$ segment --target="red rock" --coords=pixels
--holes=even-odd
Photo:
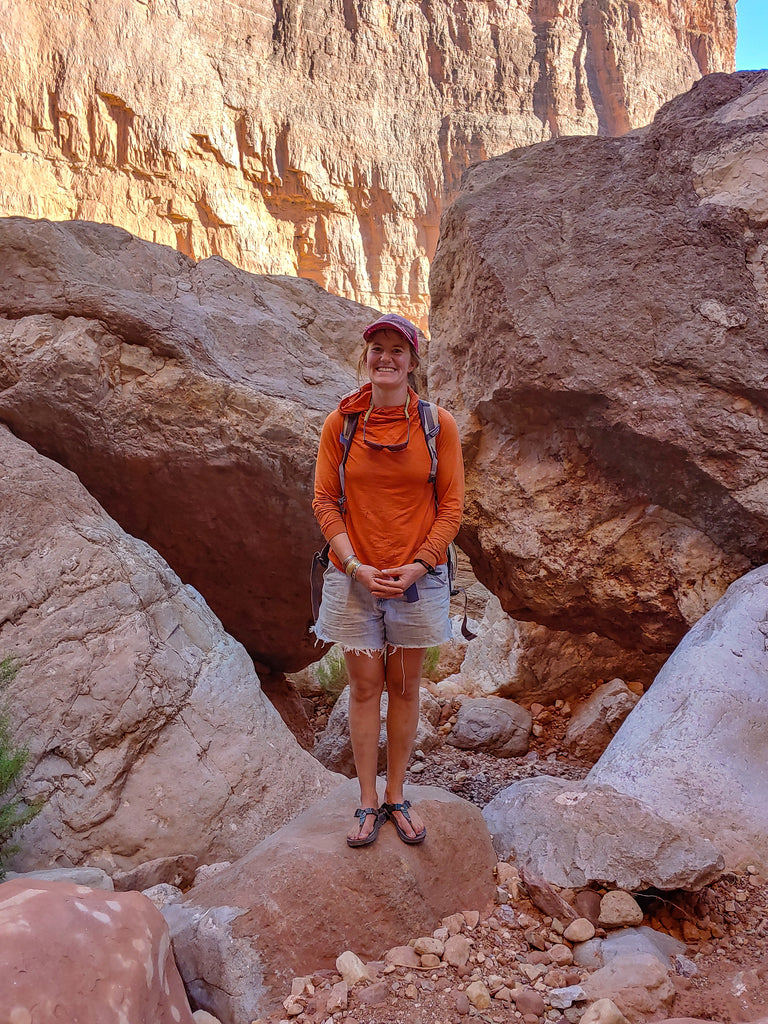
[[[159,911],[142,894],[106,892],[64,882],[28,881],[16,878],[0,886],[0,986],[4,1021],[77,1021],[81,1024],[122,1024],[126,1021],[150,1021],[154,1024],[195,1024],[172,953],[167,925]]]
[[[568,138],[520,149],[476,166],[464,178],[464,191],[441,220],[441,236],[430,279],[432,295],[429,384],[457,417],[465,439],[467,502],[461,541],[481,582],[497,595],[507,613],[558,629],[593,631],[639,653],[667,655],[737,576],[768,560],[768,499],[758,483],[768,475],[768,448],[758,405],[749,397],[760,392],[768,371],[765,337],[766,279],[745,223],[765,219],[765,178],[750,111],[765,103],[765,75],[711,75],[661,109],[648,129],[616,140]]]
[[[600,893],[591,889],[585,889],[577,892],[574,901],[574,906],[580,916],[590,921],[593,925],[597,926],[599,920],[601,899]]]
[[[470,1003],[469,999],[464,991],[457,991],[454,996],[454,1002],[457,1012],[464,1015],[469,1013],[470,1007]]]
[[[383,982],[378,982],[356,991],[355,995],[357,999],[365,1005],[373,1006],[380,1005],[386,1002],[389,994],[388,986]]]
[[[517,1010],[524,1015],[529,1014],[540,1016],[544,1014],[546,1010],[546,1005],[541,995],[532,989],[523,989],[514,995],[515,1005]]]
[[[418,934],[428,935],[443,917],[471,905],[487,912],[493,907],[495,854],[478,808],[441,790],[428,787],[406,787],[406,794],[425,819],[429,835],[422,846],[403,845],[390,823],[384,825],[375,844],[361,849],[349,849],[344,841],[358,797],[357,780],[338,786],[331,795],[257,846],[252,852],[186,895],[186,901],[165,909],[173,930],[175,951],[183,973],[211,1003],[210,1008],[224,1018],[253,1019],[274,1010],[292,977],[332,965],[339,948],[351,949],[363,960],[373,959]],[[307,926],[307,893],[311,893],[312,918],[319,926]],[[254,954],[261,964],[258,977],[251,968]]]
[[[71,0],[25,0],[23,19],[4,7],[0,30],[7,49],[1,92],[2,109],[20,113],[0,125],[0,216],[22,213],[61,221],[75,216],[115,223],[201,260],[217,253],[250,270],[307,277],[361,301],[383,304],[426,320],[428,259],[432,256],[444,197],[454,195],[466,166],[479,158],[556,135],[619,134],[646,122],[656,109],[703,74],[733,68],[736,23],[733,5],[701,0],[627,5],[615,2],[466,4],[459,9],[449,0],[415,4],[410,0],[294,0],[233,6],[225,0],[174,6],[93,0],[86,7]]]
[[[529,868],[523,866],[520,873],[523,882],[533,903],[545,914],[560,921],[565,925],[576,919],[578,915],[570,905],[544,879],[539,877]]]
[[[158,884],[166,883],[183,889],[189,887],[194,880],[198,861],[196,855],[181,855],[174,857],[162,858],[144,862],[130,871],[116,872],[111,876],[116,891],[142,891]]]

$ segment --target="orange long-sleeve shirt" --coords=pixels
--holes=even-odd
[[[323,427],[316,466],[313,511],[327,541],[346,531],[356,555],[364,563],[382,569],[412,563],[417,557],[434,566],[446,562],[446,548],[458,533],[464,502],[464,470],[458,428],[451,414],[439,408],[440,429],[436,442],[438,458],[436,488],[429,481],[431,460],[418,412],[418,396],[409,388],[410,439],[407,448],[398,452],[373,450],[363,443],[363,415],[370,406],[371,384],[344,398],[337,409],[328,416]],[[368,441],[394,445],[405,442],[407,430],[403,406],[373,408],[365,428]],[[339,470],[343,449],[340,441],[345,413],[361,413],[345,467],[346,512],[342,518],[338,503],[341,493]],[[340,568],[339,560],[331,553],[332,562]]]

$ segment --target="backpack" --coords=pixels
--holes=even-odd
[[[430,466],[429,481],[435,489],[435,502],[436,508],[438,503],[436,488],[436,481],[438,464],[437,447],[437,436],[440,430],[438,408],[436,404],[419,399],[418,408],[420,422],[430,456]],[[350,413],[345,415],[342,429],[339,439],[343,452],[339,470],[341,495],[338,501],[340,513],[344,515],[346,505],[345,482],[345,467],[361,413]],[[311,589],[313,622],[317,621],[321,598],[323,573],[329,564],[330,544],[328,541],[321,551],[314,553],[311,574]],[[463,593],[465,598],[465,608],[461,631],[466,640],[474,639],[476,635],[469,629],[467,621],[467,595],[463,588],[455,588],[455,580],[457,561],[454,543],[449,543],[447,550],[447,562],[450,597]]]

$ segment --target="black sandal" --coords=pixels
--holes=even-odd
[[[381,826],[387,820],[387,815],[380,809],[372,807],[358,808],[355,812],[354,816],[360,820],[358,831],[363,828],[367,816],[374,815],[376,819],[372,831],[364,837],[354,838],[347,837],[347,844],[351,847],[362,847],[373,843],[376,839]]]
[[[404,842],[411,845],[416,845],[422,843],[426,837],[427,833],[426,826],[421,832],[417,833],[413,836],[408,835],[403,829],[394,815],[394,812],[400,812],[411,827],[413,829],[413,824],[408,811],[411,806],[410,801],[406,800],[402,803],[397,803],[393,804],[383,803],[380,808],[393,823],[400,839]]]

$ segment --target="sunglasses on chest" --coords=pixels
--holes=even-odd
[[[362,441],[369,449],[380,451],[399,452],[405,450],[408,445],[410,437],[410,418],[408,413],[408,409],[410,396],[407,395],[404,406],[404,414],[407,426],[407,433],[406,440],[402,443],[393,445],[383,444],[367,439],[366,434],[366,428],[368,419],[374,407],[372,398],[371,404],[364,415],[363,420]]]

